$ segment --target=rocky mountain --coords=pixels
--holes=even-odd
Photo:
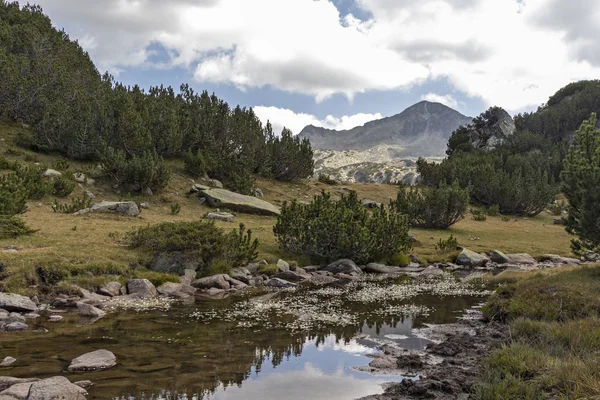
[[[453,131],[461,125],[466,125],[472,122],[472,118],[463,115],[457,111],[440,103],[422,101],[408,108],[401,113],[393,116],[369,122],[362,126],[342,131],[331,130],[310,125],[304,128],[299,135],[303,138],[309,138],[314,149],[329,150],[366,150],[381,145],[393,145],[393,158],[410,157],[432,157],[444,155],[448,139]]]

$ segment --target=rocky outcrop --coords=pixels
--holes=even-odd
[[[218,220],[228,222],[233,222],[235,218],[234,214],[218,211],[220,212],[212,212],[207,214],[207,218],[210,219]]]
[[[201,191],[198,196],[206,198],[208,204],[212,207],[221,207],[240,212],[253,214],[268,215],[279,215],[280,213],[279,209],[273,205],[265,201],[252,196],[248,196],[236,193],[223,189],[211,189]]]
[[[92,212],[101,213],[107,213],[118,214],[131,217],[136,217],[140,215],[139,209],[136,203],[131,201],[129,202],[118,202],[102,201],[104,202],[97,203],[93,205],[89,209],[81,210],[76,214],[84,214]]]
[[[496,250],[491,253],[490,257],[492,262],[499,264],[508,264],[529,265],[533,265],[538,262],[533,257],[528,254],[524,253],[510,254],[505,254]]]
[[[230,278],[227,274],[219,274],[215,275],[198,279],[193,281],[191,285],[195,288],[200,289],[209,289],[214,288],[219,289],[226,290],[230,289],[231,285],[226,277]]]
[[[182,299],[186,299],[194,296],[196,292],[196,288],[186,284],[180,283],[167,282],[157,288],[158,293],[171,297]]]
[[[38,310],[38,308],[32,300],[27,297],[21,295],[8,293],[0,293],[0,308],[8,311],[25,312],[33,312]]]
[[[112,352],[102,349],[87,353],[82,355],[72,360],[68,368],[68,372],[94,371],[108,369],[114,367],[116,364],[116,356]]]
[[[130,279],[127,284],[128,293],[133,296],[141,298],[152,298],[158,296],[158,293],[154,285],[147,279]]]

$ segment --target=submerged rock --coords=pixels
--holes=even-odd
[[[87,353],[82,355],[72,360],[68,370],[70,372],[91,371],[108,369],[114,367],[116,364],[116,356],[112,352],[102,349]]]

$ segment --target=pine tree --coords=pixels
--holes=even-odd
[[[566,231],[578,237],[571,242],[574,251],[579,252],[587,250],[597,251],[600,247],[600,131],[596,129],[597,117],[594,112],[590,119],[583,122],[576,134],[574,140],[564,161],[564,169],[561,175],[562,185],[562,191],[569,202]]]

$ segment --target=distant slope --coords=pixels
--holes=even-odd
[[[314,149],[343,150],[366,150],[382,144],[398,146],[398,157],[405,156],[436,156],[444,154],[447,142],[452,132],[460,126],[471,123],[472,118],[465,116],[453,109],[442,104],[423,101],[408,108],[401,113],[393,116],[369,122],[362,126],[350,130],[336,131],[310,125],[301,130],[300,137],[309,138]]]

